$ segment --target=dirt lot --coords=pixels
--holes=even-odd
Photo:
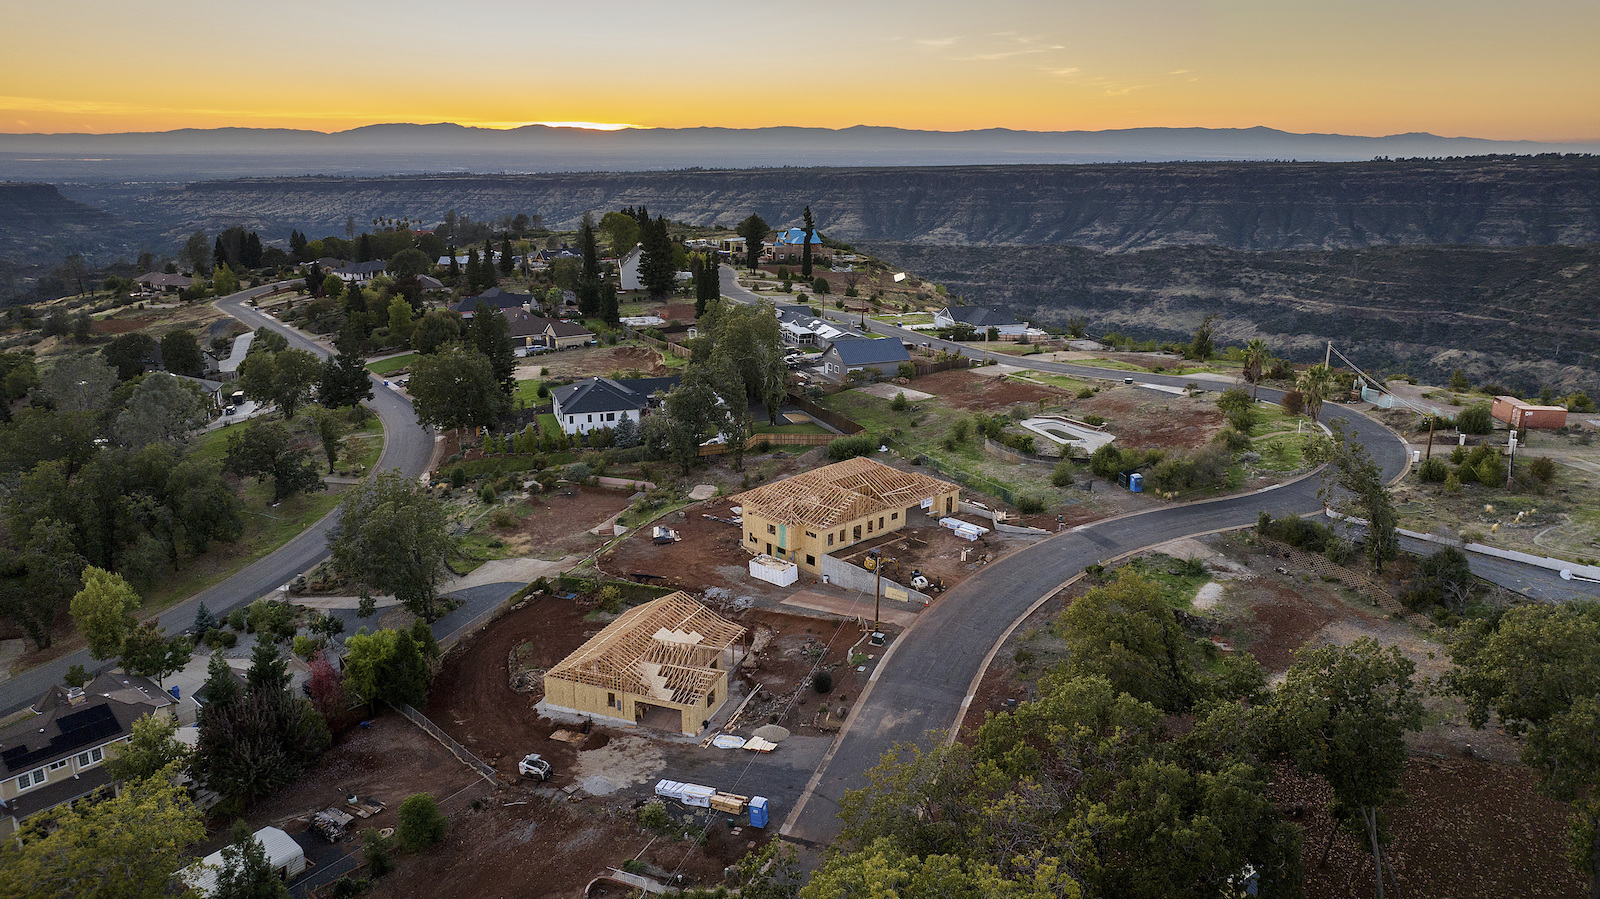
[[[1193,448],[1205,445],[1225,424],[1224,415],[1215,407],[1215,395],[1181,396],[1135,387],[1124,386],[1101,391],[1091,398],[1071,402],[1071,410],[1075,415],[1096,414],[1107,420],[1107,429],[1116,435],[1120,446],[1147,448]]]
[[[562,350],[519,360],[516,377],[520,379],[538,378],[542,369],[544,378],[580,378],[596,376],[609,376],[615,372],[639,371],[644,378],[671,375],[673,371],[663,364],[659,353],[652,349],[639,346],[621,346],[611,347],[597,346]]]
[[[336,738],[335,746],[293,784],[249,808],[245,818],[253,828],[274,825],[295,836],[306,832],[310,815],[330,806],[341,806],[351,793],[383,800],[388,808],[358,823],[354,829],[396,827],[398,806],[405,798],[418,793],[431,793],[448,815],[463,812],[471,801],[489,794],[489,784],[450,755],[441,745],[398,714],[388,713],[373,719],[369,728],[353,727]],[[223,846],[232,821],[212,822],[208,840],[194,850],[200,857]],[[354,840],[331,847],[316,838],[310,841],[332,858],[343,852],[359,852],[359,842]]]
[[[918,390],[938,396],[945,404],[961,409],[991,413],[1002,411],[1016,404],[1036,404],[1042,400],[1048,403],[1059,403],[1069,395],[1056,388],[1022,382],[1017,382],[982,374],[975,370],[954,369],[917,378],[913,385]]]
[[[491,528],[487,517],[480,522],[479,527],[488,529],[499,539],[506,543],[508,556],[530,556],[550,560],[570,554],[587,552],[602,544],[605,539],[589,533],[587,529],[595,527],[628,507],[631,492],[612,488],[567,486],[547,494],[535,493],[515,505],[514,510],[521,520],[515,526],[505,529]]]
[[[1394,810],[1393,860],[1408,894],[1435,897],[1487,897],[1507,895],[1580,896],[1584,882],[1569,871],[1564,859],[1566,807],[1536,795],[1533,772],[1517,764],[1518,744],[1501,732],[1468,728],[1457,700],[1428,695],[1426,728],[1409,739],[1413,753],[1404,784],[1411,801]],[[1163,547],[1171,556],[1204,558],[1213,577],[1215,604],[1196,610],[1218,622],[1217,638],[1254,655],[1275,680],[1292,664],[1294,650],[1303,645],[1345,645],[1363,636],[1397,647],[1417,665],[1416,680],[1424,684],[1443,675],[1449,660],[1437,637],[1381,615],[1348,589],[1302,572],[1279,573],[1279,561],[1248,542],[1248,535],[1221,535]],[[1323,783],[1283,770],[1272,780],[1271,795],[1306,830],[1303,850],[1308,897],[1346,897],[1371,891],[1370,857],[1355,839],[1336,835],[1328,866],[1317,867],[1332,824],[1323,810],[1328,799]],[[1036,696],[1036,678],[1062,656],[1065,647],[1049,630],[1050,621],[1088,585],[1083,581],[1051,598],[1011,636],[985,677],[961,727],[968,734],[990,713],[1005,710],[1007,700],[1025,701]]]
[[[1392,810],[1391,828],[1394,838],[1387,852],[1406,895],[1443,899],[1494,899],[1498,897],[1584,897],[1586,882],[1566,865],[1563,856],[1568,807],[1537,795],[1534,774],[1525,767],[1469,760],[1413,758],[1407,767],[1403,787],[1410,801]],[[1280,806],[1307,810],[1294,820],[1304,828],[1303,859],[1308,899],[1341,899],[1373,892],[1372,858],[1362,844],[1345,833],[1334,836],[1327,866],[1317,867],[1333,824],[1324,811],[1329,798],[1325,785],[1284,770],[1275,777],[1268,792]]]
[[[561,724],[535,714],[535,695],[512,692],[508,659],[514,649],[521,664],[548,668],[603,626],[575,603],[541,596],[498,620],[467,645],[450,654],[434,683],[427,715],[513,782],[516,760],[525,752],[538,751],[556,766],[555,788],[599,776],[615,782],[617,792],[592,796],[580,790],[570,802],[561,791],[526,782],[507,787],[480,808],[455,814],[448,843],[424,857],[406,862],[381,885],[381,896],[574,897],[596,875],[637,855],[659,875],[681,873],[702,884],[718,883],[722,870],[777,829],[733,831],[723,817],[671,810],[690,831],[707,835],[704,844],[645,833],[634,823],[634,810],[648,798],[653,781],[669,771],[681,778],[751,793],[751,784],[773,799],[777,820],[791,808],[867,675],[847,665],[848,646],[859,636],[854,630],[806,618],[757,610],[734,614],[761,647],[740,679],[764,685],[763,696],[752,702],[741,733],[775,718],[795,734],[768,757],[700,748],[698,741],[639,730],[596,726],[580,747],[549,737]],[[836,666],[834,691],[824,700],[803,683],[820,657],[820,664]]]

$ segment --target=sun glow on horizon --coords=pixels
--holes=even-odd
[[[624,0],[607,8],[601,28],[594,9],[567,5],[491,4],[493,15],[447,14],[419,0],[398,0],[379,17],[358,0],[318,0],[314,16],[336,28],[359,22],[367,36],[334,52],[303,35],[304,15],[264,16],[246,29],[167,0],[140,4],[86,0],[67,15],[52,4],[11,4],[8,52],[0,56],[0,133],[141,132],[188,128],[255,127],[334,131],[382,123],[433,122],[504,131],[530,125],[597,132],[662,128],[786,126],[841,129],[857,124],[940,131],[998,128],[1047,131],[1172,127],[1244,128],[1263,125],[1291,132],[1372,135],[1418,132],[1504,140],[1589,141],[1600,139],[1600,61],[1590,37],[1600,31],[1600,4],[1529,0],[1513,5],[1467,0],[1448,7],[1358,0],[1337,4],[1220,3],[1061,4],[1047,0],[996,0],[989,4],[912,3],[906,0],[856,5],[851,26],[809,46],[803,66],[774,53],[770,22],[759,16],[688,17],[673,5]],[[666,75],[641,78],[637,66],[601,62],[672,58]],[[715,66],[676,70],[702,48],[715,48]],[[427,56],[397,63],[394,47],[423,47]],[[181,18],[193,29],[172,47],[169,23]],[[130,51],[163,46],[132,63]]]

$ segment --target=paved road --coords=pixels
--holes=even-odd
[[[327,557],[326,537],[339,517],[336,510],[266,557],[254,563],[228,579],[161,613],[156,621],[171,634],[192,626],[196,609],[201,602],[220,615],[274,590]],[[418,424],[409,401],[374,378],[374,398],[369,404],[384,423],[385,445],[378,463],[378,469],[397,468],[409,476],[421,475],[431,459],[435,437]],[[70,665],[82,664],[92,673],[112,667],[114,662],[92,660],[84,649],[16,676],[0,684],[0,717],[32,703],[50,686],[62,682]],[[217,301],[214,306],[254,329],[265,325],[283,334],[293,346],[327,357],[330,351],[299,332],[247,305],[250,299],[271,291],[271,285],[243,291]]]

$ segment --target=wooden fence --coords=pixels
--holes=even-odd
[[[774,446],[816,446],[827,445],[845,435],[835,434],[809,434],[778,433],[774,434],[753,434],[744,441],[746,450],[754,449],[764,443]],[[701,457],[725,454],[731,449],[727,442],[700,446],[699,453]]]
[[[635,339],[684,359],[692,358],[692,350],[687,347],[649,336],[629,326],[623,326],[623,330],[629,338]]]
[[[800,395],[791,393],[787,397],[787,402],[795,406],[810,415],[814,418],[831,426],[847,435],[852,435],[865,430],[863,426],[838,413],[821,406]]]

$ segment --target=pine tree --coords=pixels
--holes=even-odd
[[[643,249],[639,263],[639,276],[641,284],[655,297],[670,295],[675,284],[676,274],[673,264],[673,249],[665,218],[659,216],[643,230]]]
[[[580,314],[587,319],[601,315],[601,278],[597,243],[594,223],[591,215],[585,213],[580,227],[579,242],[581,257],[581,266],[576,290]]]
[[[501,247],[501,256],[499,264],[499,271],[505,275],[511,275],[515,269],[514,257],[511,243],[509,239],[503,239]]]
[[[804,280],[811,280],[813,273],[812,250],[812,242],[815,231],[815,224],[809,205],[804,208],[803,216],[804,230],[804,242],[802,248],[802,262],[801,273]]]

